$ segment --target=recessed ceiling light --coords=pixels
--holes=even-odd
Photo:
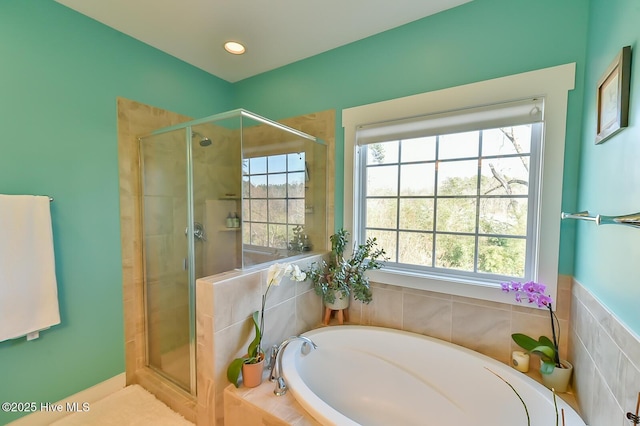
[[[231,54],[240,55],[244,53],[245,53],[245,48],[241,43],[233,41],[229,41],[224,44],[224,46],[225,50]]]

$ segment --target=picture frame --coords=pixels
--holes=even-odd
[[[596,95],[597,113],[597,125],[595,143],[598,144],[602,143],[623,129],[628,126],[631,61],[631,46],[624,46],[602,76],[598,82]]]

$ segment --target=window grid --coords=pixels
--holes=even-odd
[[[479,138],[478,143],[478,158],[477,175],[476,196],[477,194],[476,203],[476,209],[475,226],[476,232],[474,240],[474,272],[478,271],[479,244],[480,222],[480,200],[482,169],[482,150],[483,136],[484,132],[481,131],[477,133]]]
[[[435,232],[437,228],[438,202],[439,199],[438,194],[439,170],[439,164],[438,160],[440,156],[440,137],[438,134],[436,137],[435,150],[435,158],[434,187],[434,211],[433,216],[432,237],[432,245],[431,262],[430,267],[435,268],[436,264],[436,245],[437,241]]]
[[[365,200],[385,199],[396,200],[395,213],[396,211],[395,229],[368,225],[366,207],[362,209],[365,235],[372,231],[394,232],[395,249],[390,263],[401,263],[401,245],[400,236],[401,232],[427,235],[431,236],[431,261],[429,266],[417,265],[429,269],[439,269],[437,259],[437,252],[438,236],[464,236],[473,237],[474,241],[473,266],[471,273],[486,273],[479,270],[480,238],[490,238],[520,240],[527,241],[528,226],[524,235],[486,232],[481,231],[481,201],[494,199],[529,200],[530,189],[526,194],[482,194],[482,164],[492,160],[516,158],[528,160],[531,166],[531,153],[533,146],[525,152],[518,152],[510,154],[504,154],[482,155],[484,131],[480,130],[477,134],[478,142],[477,156],[473,157],[447,158],[441,160],[440,153],[441,136],[435,136],[435,159],[420,161],[402,161],[402,154],[403,140],[398,140],[398,158],[396,162],[369,164],[365,148],[362,154],[364,162],[365,182],[369,171],[378,167],[393,166],[397,167],[396,195],[368,195],[369,187],[365,184]],[[441,176],[440,168],[443,164],[470,160],[476,161],[477,165],[475,174],[476,182],[475,195],[439,195],[439,185]],[[446,199],[473,199],[475,203],[475,209],[474,232],[469,232],[438,230],[438,201]],[[420,164],[435,164],[433,191],[433,195],[402,195],[402,167],[406,165],[418,165]],[[403,199],[424,199],[433,200],[433,219],[430,230],[414,229],[401,226],[401,203]],[[452,268],[443,268],[449,270]]]

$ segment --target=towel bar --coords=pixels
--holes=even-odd
[[[616,224],[629,226],[640,229],[640,212],[626,215],[614,216],[607,216],[601,215],[591,216],[587,210],[582,212],[574,213],[568,213],[562,212],[561,217],[563,219],[572,219],[590,221],[594,222],[598,225]]]

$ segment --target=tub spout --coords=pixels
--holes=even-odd
[[[282,376],[282,354],[288,344],[296,340],[303,340],[304,342],[301,350],[306,354],[309,350],[310,345],[313,349],[317,349],[317,345],[310,339],[304,336],[291,336],[283,341],[278,347],[276,351],[275,361],[272,366],[270,380],[276,383],[274,394],[277,396],[281,396],[285,394],[288,388],[284,379]]]
[[[276,383],[276,388],[274,389],[274,393],[276,396],[280,396],[285,395],[288,389],[286,384],[284,378],[280,376],[280,377],[277,378]]]
[[[270,362],[269,361],[270,375],[269,381],[274,382],[276,379],[275,375],[276,371],[275,367],[278,350],[279,345],[273,345],[271,349]]]

